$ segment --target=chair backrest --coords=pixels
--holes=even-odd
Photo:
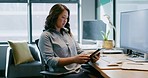
[[[39,52],[36,47],[32,46],[34,45],[29,45],[29,48],[34,59],[38,61],[40,61],[39,54],[38,55]]]
[[[39,39],[37,39],[36,38],[35,43],[38,48],[39,49],[38,45]]]
[[[39,51],[36,47],[33,46],[35,45],[29,45],[29,48],[32,55],[35,60],[35,61],[28,63],[24,63],[16,66],[14,65],[13,52],[12,48],[10,47],[7,48],[6,62],[5,73],[5,77],[8,78],[22,77],[35,76],[40,76],[40,73],[39,72],[41,71],[42,67],[40,56]]]
[[[44,77],[46,78],[47,75],[47,78],[49,78],[49,76],[52,78],[58,78],[62,75],[64,74],[62,73],[58,73],[50,72],[49,69],[50,68],[45,62],[44,58],[42,57],[44,57],[42,52],[40,50],[38,45],[39,41],[39,39],[36,39],[35,41],[36,45],[38,48],[40,52],[41,57],[40,55],[42,63],[42,64],[44,68],[43,70],[45,70],[40,72],[40,73],[46,76]]]
[[[42,52],[40,50],[38,45],[39,39],[37,39],[36,38],[35,43],[38,48],[40,52],[41,58],[42,63],[44,67],[44,70],[48,70],[49,68],[47,64],[45,62],[44,58],[42,57],[44,57]]]

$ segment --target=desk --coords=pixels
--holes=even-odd
[[[128,58],[125,54],[104,54],[102,55],[101,56],[100,60],[99,60],[95,63],[91,63],[90,61],[90,65],[92,66],[96,69],[106,78],[148,78],[148,71],[134,70],[125,70],[121,69],[121,65],[123,64],[119,64],[119,66],[109,66],[107,65],[111,62],[120,61],[125,62],[126,61],[130,61],[125,59]],[[115,59],[110,59],[104,60],[104,57],[111,57]]]

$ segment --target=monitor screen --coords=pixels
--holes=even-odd
[[[101,30],[102,31],[106,32],[106,24],[101,20],[95,20],[91,21],[83,21],[83,39],[94,40],[103,40],[103,38],[101,34]]]
[[[120,46],[121,48],[125,48],[128,49],[133,50],[144,53],[148,53],[148,33],[147,35],[148,31],[148,9],[143,10],[130,11],[126,12],[121,12],[120,29]]]

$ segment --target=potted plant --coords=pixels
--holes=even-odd
[[[115,27],[114,25],[113,27],[112,21],[111,23],[109,15],[105,14],[104,16],[107,18],[109,25],[109,30],[106,32],[101,31],[101,32],[103,39],[103,44],[102,48],[108,49],[112,49],[114,47],[113,44],[113,40],[109,40],[108,38],[110,33],[110,30],[111,28],[115,30],[116,32]]]
[[[113,40],[108,40],[108,37],[110,33],[110,31],[109,29],[107,33],[106,33],[102,31],[101,31],[103,39],[103,44],[102,48],[108,49],[112,49],[113,47]]]

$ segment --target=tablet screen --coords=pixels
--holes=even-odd
[[[99,54],[101,53],[99,51],[102,49],[98,49],[90,55],[90,58],[94,56],[94,55],[99,52]]]

